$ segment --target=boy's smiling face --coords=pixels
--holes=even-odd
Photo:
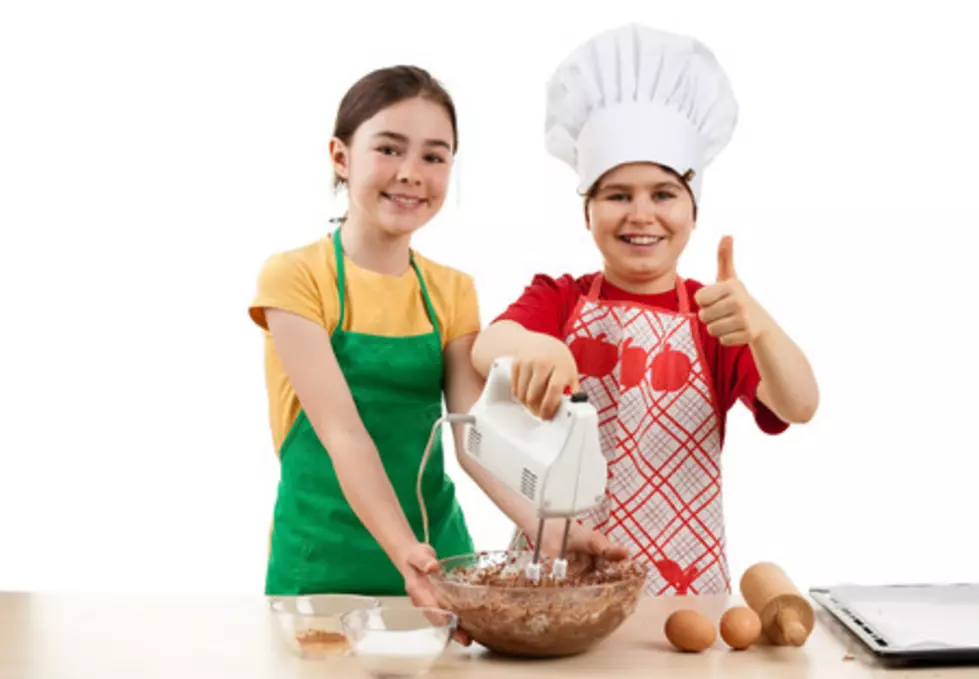
[[[605,262],[605,277],[614,285],[632,292],[648,294],[670,290],[675,286],[677,262],[695,226],[694,203],[690,191],[676,174],[652,163],[632,163],[616,167],[600,178],[586,206],[588,226]]]

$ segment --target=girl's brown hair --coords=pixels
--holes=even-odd
[[[443,107],[450,119],[453,131],[452,148],[453,156],[457,151],[459,142],[455,107],[451,97],[441,84],[424,69],[409,65],[400,65],[372,71],[356,82],[347,92],[339,104],[333,135],[348,146],[353,136],[361,124],[389,106],[411,98],[422,97]],[[344,180],[334,175],[334,187],[341,185]]]

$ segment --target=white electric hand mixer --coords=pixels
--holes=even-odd
[[[552,577],[565,578],[567,568],[566,551],[572,521],[578,516],[599,505],[604,499],[607,481],[607,464],[600,447],[597,411],[582,393],[562,397],[560,406],[554,418],[545,420],[537,417],[511,395],[511,358],[505,357],[494,362],[482,394],[467,415],[449,413],[436,423],[419,471],[418,488],[425,526],[425,541],[428,542],[427,520],[421,494],[421,477],[434,437],[443,421],[466,423],[464,452],[504,485],[535,505],[539,521],[532,562],[526,565],[526,576],[536,582],[540,577],[540,550],[546,518],[564,518],[566,523],[560,553],[552,567]]]

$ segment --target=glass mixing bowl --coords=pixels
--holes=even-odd
[[[352,611],[342,616],[341,621],[344,632],[351,644],[351,652],[371,676],[388,679],[395,677],[416,677],[428,673],[447,648],[459,622],[457,616],[448,611],[427,607],[417,607],[404,605]]]
[[[552,560],[541,557],[541,581],[535,584],[521,577],[525,565],[532,561],[533,552],[524,550],[509,550],[467,554],[440,560],[440,570],[429,576],[440,606],[458,615],[460,628],[476,642],[499,654],[526,657],[559,657],[582,653],[610,635],[635,612],[647,574],[645,567],[628,558],[619,562],[600,563],[586,574],[581,574],[574,563],[569,564],[567,581],[550,579]]]
[[[280,637],[287,647],[300,656],[306,658],[320,658],[348,654],[350,645],[340,622],[341,615],[351,611],[377,609],[381,602],[373,597],[348,594],[323,594],[300,596],[274,596],[269,598],[269,605]]]

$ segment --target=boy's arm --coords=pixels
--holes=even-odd
[[[765,328],[749,346],[756,363],[760,378],[757,390],[757,398],[773,411],[783,422],[804,423],[810,421],[817,410],[819,398],[817,384],[811,367],[803,352],[770,316]]]
[[[559,340],[548,335],[528,330],[519,323],[512,320],[498,320],[480,332],[472,345],[471,358],[472,363],[482,377],[487,377],[493,362],[501,357],[512,356],[524,350],[529,343],[544,347],[558,345],[564,346]]]
[[[527,330],[515,321],[504,320],[495,323],[480,333],[473,347],[471,362],[485,379],[494,360],[506,356],[512,357],[511,385],[514,398],[525,405],[533,414],[543,419],[549,419],[555,416],[562,397],[569,388],[573,392],[580,389],[576,362],[568,346],[551,335]]]
[[[807,359],[801,350],[778,325],[766,310],[747,291],[735,272],[733,262],[733,244],[730,237],[724,237],[719,248],[717,282],[700,289],[696,295],[700,318],[707,326],[708,332],[724,346],[748,345],[758,369],[760,379],[756,397],[785,422],[804,423],[812,419],[818,406],[819,396],[815,376]]]
[[[483,377],[487,377],[493,361],[503,356],[515,356],[531,343],[545,347],[563,345],[559,338],[569,302],[566,288],[574,284],[565,277],[556,279],[538,273],[518,298],[487,327],[480,332],[473,347],[472,360],[477,370]]]

